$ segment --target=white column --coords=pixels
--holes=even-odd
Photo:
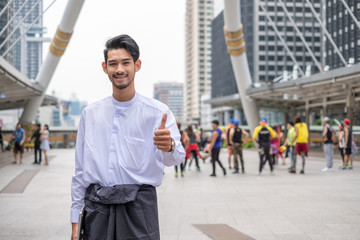
[[[225,110],[224,113],[224,125],[227,125],[229,123],[230,119],[230,111],[229,110]]]
[[[239,109],[235,108],[234,111],[234,120],[239,121],[242,119],[239,117],[241,117],[240,114],[241,114]]]
[[[25,123],[30,123],[35,119],[37,111],[43,101],[46,91],[54,73],[59,62],[69,42],[76,22],[83,4],[85,0],[69,0],[66,7],[60,23],[57,30],[55,35],[52,40],[49,51],[43,64],[37,76],[36,81],[42,85],[44,89],[41,96],[35,97],[28,102],[24,108],[23,114],[20,119],[20,122]]]
[[[245,50],[245,43],[244,39],[242,26],[240,22],[240,0],[224,0],[224,17],[225,27],[224,25],[225,36],[228,48],[228,51],[230,55],[235,77],[246,119],[251,131],[251,133],[258,124],[259,120],[259,115],[255,100],[246,95],[246,89],[250,87],[252,83]]]

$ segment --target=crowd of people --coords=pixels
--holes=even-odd
[[[14,161],[13,159],[12,164],[18,164],[16,163],[22,164],[24,149],[25,141],[30,142],[34,141],[33,150],[34,148],[34,160],[33,164],[41,164],[42,160],[42,153],[44,157],[44,166],[49,164],[47,153],[48,150],[50,150],[49,133],[49,127],[46,123],[41,129],[41,124],[37,124],[33,125],[32,133],[31,137],[26,138],[26,132],[23,127],[21,123],[17,123],[15,130],[13,131],[9,145],[13,145]],[[0,132],[1,140],[1,147],[2,151],[4,151],[2,135]],[[18,153],[19,155],[19,161],[18,158]]]
[[[181,141],[186,151],[186,156],[183,162],[180,166],[180,172],[182,178],[188,162],[189,162],[189,170],[194,159],[197,171],[200,171],[199,158],[204,161],[211,156],[212,170],[211,177],[216,177],[216,165],[219,165],[224,175],[226,175],[226,169],[219,157],[220,152],[222,145],[222,141],[225,140],[228,153],[228,168],[233,170],[232,174],[240,174],[239,160],[241,165],[241,173],[245,174],[245,163],[243,153],[243,143],[247,141],[252,141],[257,144],[259,152],[259,176],[267,163],[273,176],[274,167],[278,164],[286,165],[286,158],[289,158],[290,162],[289,173],[293,174],[297,173],[297,156],[301,157],[301,165],[299,173],[304,175],[305,171],[306,160],[309,152],[309,129],[306,123],[302,121],[301,116],[295,116],[293,121],[287,123],[287,133],[285,138],[281,125],[269,126],[267,118],[263,117],[260,121],[258,126],[254,129],[252,139],[247,131],[239,127],[239,121],[230,120],[230,122],[223,131],[219,128],[219,122],[216,120],[212,121],[212,135],[208,137],[203,129],[199,129],[198,125],[193,126],[189,125],[184,131],[180,130],[181,137]],[[339,168],[340,170],[353,169],[353,154],[357,154],[357,149],[352,137],[352,132],[349,119],[345,119],[339,125],[339,130],[338,134],[330,124],[330,119],[326,116],[323,120],[324,129],[322,133],[323,145],[323,149],[326,161],[326,167],[321,170],[325,172],[333,169],[334,146],[339,149],[343,162]],[[178,167],[175,165],[175,177],[178,177]],[[177,128],[182,129],[179,123]]]

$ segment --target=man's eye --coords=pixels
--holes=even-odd
[[[125,62],[122,64],[126,65],[130,64],[130,62]]]

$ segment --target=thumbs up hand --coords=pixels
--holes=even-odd
[[[166,128],[167,114],[165,113],[164,112],[161,123],[157,130],[154,132],[155,136],[153,137],[154,141],[154,143],[160,151],[161,150],[165,152],[169,152],[171,150],[172,146],[171,147],[172,141],[172,137],[171,139],[170,131]]]

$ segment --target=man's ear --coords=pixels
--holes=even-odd
[[[106,63],[104,62],[102,62],[102,66],[103,70],[106,74],[108,74],[107,67]]]
[[[141,65],[142,63],[140,59],[138,59],[135,63],[135,69],[137,73],[141,68]]]

